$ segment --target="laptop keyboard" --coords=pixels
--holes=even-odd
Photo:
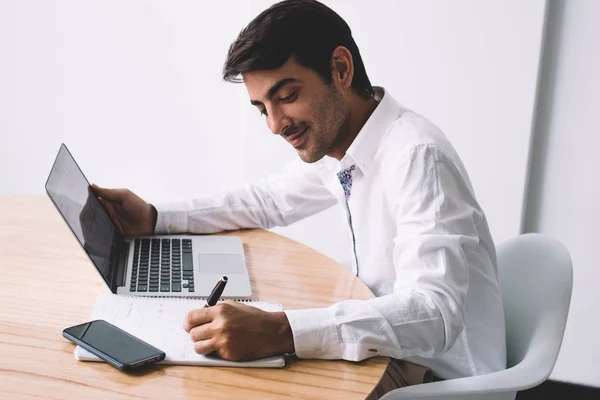
[[[143,238],[145,239],[135,239],[130,292],[180,292],[185,291],[194,292],[192,239],[171,239],[167,238],[159,239]]]

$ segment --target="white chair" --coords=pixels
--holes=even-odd
[[[498,247],[498,258],[499,278],[505,312],[507,347],[507,369],[498,372],[472,377],[456,379],[419,385],[393,390],[381,398],[387,400],[427,399],[446,400],[513,400],[518,391],[534,387],[546,380],[554,367],[562,341],[570,302],[572,287],[572,265],[568,251],[561,243],[542,234],[525,234],[510,240]]]

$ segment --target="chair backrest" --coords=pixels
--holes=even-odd
[[[567,250],[560,242],[545,235],[532,233],[521,235],[509,240],[498,247],[498,265],[499,279],[505,313],[507,346],[507,368],[513,367],[527,359],[538,375],[537,380],[541,382],[547,378],[553,369],[562,341],[570,302],[572,287],[572,263]]]

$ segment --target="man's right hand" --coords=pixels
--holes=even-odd
[[[112,219],[124,236],[136,236],[153,235],[157,217],[155,208],[128,189],[111,189],[101,188],[92,183],[91,187],[104,205],[110,214]]]

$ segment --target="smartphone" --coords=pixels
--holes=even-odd
[[[67,328],[63,330],[63,336],[67,339],[87,350],[120,370],[128,370],[163,360],[166,357],[164,352],[121,329],[103,320],[95,320]]]

